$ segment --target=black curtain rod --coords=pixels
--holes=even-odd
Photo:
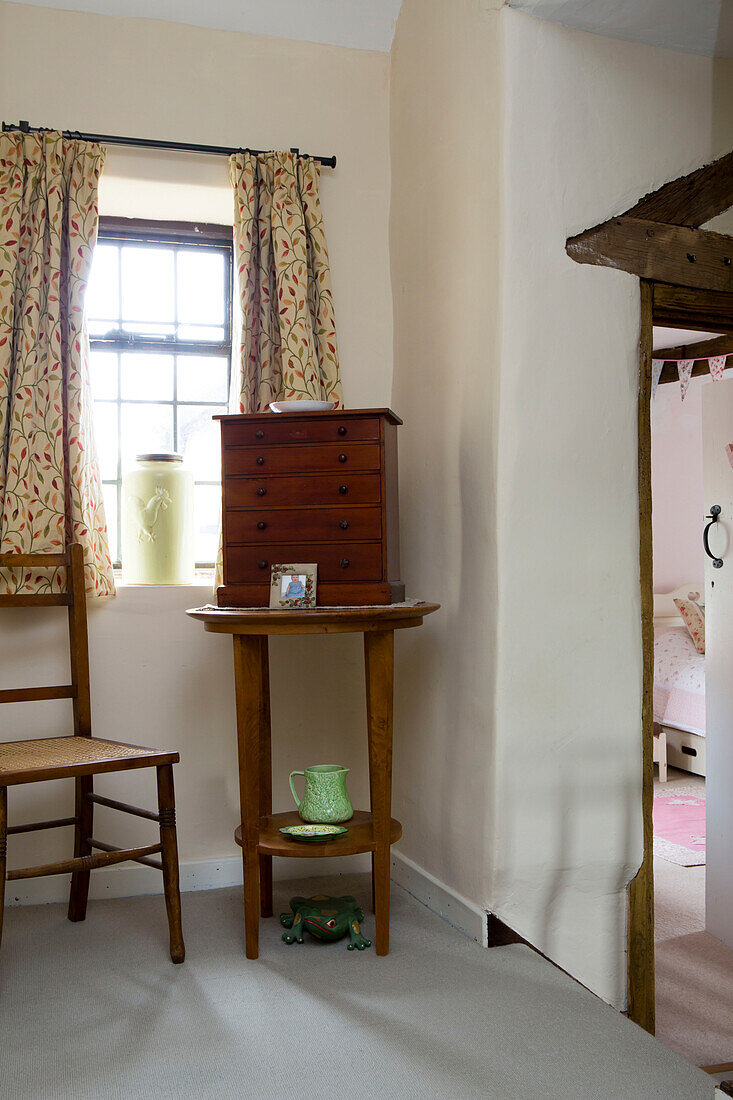
[[[126,146],[227,156],[241,152],[247,152],[257,155],[263,155],[269,151],[169,141],[160,141],[152,139],[124,137],[83,133],[76,131],[62,131],[62,137],[69,139],[79,140],[108,145],[113,144]],[[49,128],[31,127],[27,121],[21,121],[17,124],[2,123],[2,132],[42,133],[49,132]],[[312,159],[327,167],[336,168],[336,155],[330,157],[313,155]],[[301,156],[299,149],[291,147],[290,152]]]

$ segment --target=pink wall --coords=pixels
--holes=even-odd
[[[704,556],[702,545],[703,518],[707,510],[704,506],[702,485],[701,388],[712,381],[708,378],[692,378],[684,403],[680,403],[680,388],[678,383],[666,384],[659,387],[652,405],[652,470],[654,573],[654,592],[665,592],[689,582],[703,584]]]

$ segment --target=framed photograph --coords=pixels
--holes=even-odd
[[[316,598],[317,564],[297,564],[275,564],[271,568],[270,608],[279,609],[299,608],[303,609],[316,608]]]

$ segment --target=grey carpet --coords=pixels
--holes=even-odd
[[[248,963],[242,952],[241,891],[231,889],[183,896],[188,959],[179,967],[168,961],[161,897],[91,902],[86,923],[71,925],[60,905],[9,909],[0,964],[0,1093],[4,1100],[238,1100],[307,1097],[492,1098],[587,1100],[711,1100],[711,1081],[526,947],[514,946],[488,951],[461,935],[397,887],[393,887],[392,953],[386,958],[346,950],[345,943],[284,945],[277,920],[263,922],[260,960]],[[367,898],[367,880],[362,876],[277,885],[278,912],[292,893],[325,889]],[[368,915],[364,932],[374,932]]]

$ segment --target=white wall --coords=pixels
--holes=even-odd
[[[630,206],[640,195],[726,151],[712,145],[714,64],[706,59],[575,32],[505,9],[506,57],[505,198],[502,371],[499,461],[499,653],[497,678],[495,907],[500,916],[586,985],[616,1005],[625,1003],[625,886],[641,859],[641,644],[639,627],[636,403],[639,312],[637,279],[608,269],[577,266],[563,252],[566,238]]]
[[[310,153],[338,155],[338,167],[322,171],[321,192],[331,259],[345,398],[349,408],[389,405],[392,377],[392,318],[388,253],[389,154],[388,139],[388,55],[141,20],[127,20],[4,3],[0,5],[0,100],[4,120],[107,133],[260,148],[299,147]],[[222,882],[240,872],[232,832],[238,820],[231,644],[185,618],[184,609],[211,600],[210,587],[170,589],[120,589],[117,599],[89,612],[95,733],[180,749],[178,784],[180,849],[187,884]],[[363,807],[368,799],[362,649],[357,636],[275,640],[271,645],[276,809],[289,808],[288,772],[325,759],[352,767],[349,784],[354,803]],[[101,213],[156,218],[231,221],[231,204],[226,159],[111,149],[100,189]],[[3,613],[0,640],[2,686],[61,681],[65,669],[52,667],[54,644],[64,644],[61,613]],[[70,710],[64,703],[2,708],[0,738],[66,732]],[[69,812],[72,785],[60,782],[54,790],[29,788],[12,792],[12,820]],[[12,840],[12,863],[53,858],[68,849],[68,832]],[[99,779],[99,789],[118,792],[127,801],[151,802],[155,791],[148,776],[135,774]],[[143,835],[144,826],[123,819],[112,843]],[[64,890],[63,880],[50,878],[48,890]],[[52,896],[28,889],[24,897]],[[293,870],[279,860],[280,874]]]
[[[407,632],[397,643],[401,653],[397,683],[394,810],[405,826],[400,851],[476,908],[489,908],[492,855],[492,782],[494,730],[494,665],[496,649],[496,425],[498,397],[498,343],[500,212],[501,54],[497,4],[466,0],[403,0],[393,48],[391,106],[392,196],[390,227],[395,336],[394,406],[406,420],[400,436],[401,518],[403,570],[409,594],[443,604],[420,630]]]
[[[703,583],[705,558],[702,542],[703,518],[707,510],[703,497],[701,401],[703,386],[711,384],[709,377],[691,378],[684,403],[680,399],[680,386],[678,382],[661,385],[652,403],[652,467],[654,592],[668,592],[689,582],[699,586]]]

